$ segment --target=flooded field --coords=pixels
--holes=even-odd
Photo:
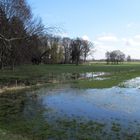
[[[103,76],[109,75],[109,73],[103,72],[88,72],[86,73],[63,73],[59,75],[58,74],[50,73],[47,78],[49,79],[47,80],[51,82],[53,81],[58,82],[62,81],[61,82],[73,80],[103,80],[108,79]]]
[[[42,105],[47,108],[49,108],[48,107],[52,109],[61,116],[64,115],[64,116],[75,117],[83,117],[87,119],[96,119],[101,120],[106,119],[104,120],[113,119],[119,119],[134,120],[140,118],[140,112],[139,108],[140,102],[140,89],[136,89],[134,88],[132,89],[126,88],[112,87],[114,88],[104,89],[93,89],[81,90],[68,88],[64,89],[58,89],[50,91],[46,91],[45,89],[38,91],[42,94],[38,94],[40,99],[42,100]]]
[[[126,88],[140,88],[140,77],[139,77],[132,79],[122,83],[120,85],[124,86]]]
[[[77,140],[85,139],[83,140],[106,139],[133,139],[139,138],[140,134],[139,132],[140,128],[140,91],[139,87],[140,83],[140,77],[121,83],[122,87],[116,86],[111,88],[97,89],[82,89],[72,88],[70,84],[65,85],[63,84],[54,86],[50,88],[42,88],[37,90],[18,93],[19,92],[0,94],[0,124],[2,128],[13,132],[14,133],[19,133],[23,136],[28,136],[30,139],[45,140],[46,138],[51,140],[60,139]],[[96,78],[105,74],[103,73],[94,73],[91,77],[91,72],[80,76],[88,78],[94,77]]]

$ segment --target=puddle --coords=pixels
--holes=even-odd
[[[132,79],[125,82],[120,85],[121,86],[128,88],[140,88],[140,77],[139,77]]]
[[[90,72],[86,73],[80,74],[80,77],[87,78],[93,78],[103,76],[108,74],[109,73],[101,72]]]
[[[93,80],[104,80],[108,79],[102,76],[110,75],[108,74],[110,73],[100,72],[89,72],[85,73],[63,73],[59,75],[51,73],[48,75],[48,81],[51,81],[49,82],[53,81],[57,82],[61,81],[66,82],[64,81],[75,80],[82,80],[86,79]]]
[[[90,72],[88,73],[80,74],[79,80],[80,79],[86,79],[99,80],[103,80],[108,79],[101,76],[109,75],[109,73],[101,72]]]

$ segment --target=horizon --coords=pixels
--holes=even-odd
[[[105,51],[119,50],[123,51],[126,55],[130,55],[134,59],[140,59],[140,30],[140,23],[139,14],[140,10],[139,7],[140,1],[136,0],[121,0],[115,1],[108,0],[104,1],[98,0],[88,0],[90,1],[79,0],[73,1],[75,0],[67,1],[61,0],[61,2],[52,0],[53,1],[48,1],[42,0],[42,2],[32,0],[28,0],[29,4],[33,10],[33,13],[37,16],[41,17],[43,22],[45,26],[54,26],[62,28],[64,31],[59,35],[73,38],[78,37],[84,38],[89,40],[94,43],[96,52],[95,50],[94,59],[105,59]]]

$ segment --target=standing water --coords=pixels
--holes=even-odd
[[[138,87],[138,82],[139,78],[137,78],[123,83],[123,88],[119,87],[115,87],[103,89],[75,89],[68,86],[63,85],[55,87],[52,89],[48,88],[44,88],[37,90],[29,92],[19,93],[11,93],[13,94],[6,93],[0,95],[0,125],[4,128],[17,133],[28,136],[32,139],[43,140],[48,139],[53,140],[57,139],[80,140],[84,137],[88,139],[125,139],[138,138],[140,135],[139,131],[140,127],[140,90]],[[133,86],[137,84],[137,87]]]

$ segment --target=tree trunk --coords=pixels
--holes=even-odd
[[[3,62],[1,60],[0,65],[0,69],[3,70],[4,66],[3,67]]]
[[[12,61],[11,69],[14,71],[15,65],[15,61]]]

